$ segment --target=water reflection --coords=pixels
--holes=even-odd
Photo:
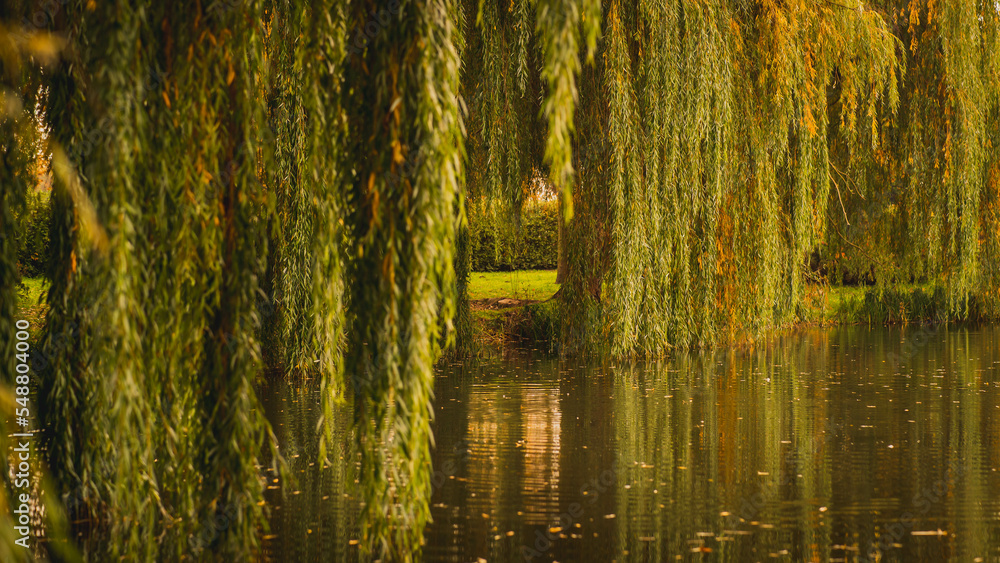
[[[668,361],[637,364],[564,361],[525,354],[479,365],[444,365],[437,381],[432,511],[434,522],[426,529],[424,558],[433,561],[518,560],[553,561],[711,561],[778,560],[1000,561],[1000,332],[996,328],[962,329],[940,327],[871,330],[860,328],[814,329],[779,338],[753,351],[680,355]],[[356,560],[360,500],[356,491],[357,456],[351,446],[349,405],[338,414],[338,450],[326,472],[315,465],[317,395],[280,385],[265,391],[265,407],[298,482],[273,484],[267,498],[274,507],[264,553],[272,560]]]

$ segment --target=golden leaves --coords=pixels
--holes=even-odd
[[[402,147],[398,139],[393,139],[391,144],[392,154],[393,156],[391,161],[395,164],[403,164],[406,160],[403,154]]]
[[[60,145],[54,143],[51,147],[52,155],[52,170],[59,181],[56,185],[67,192],[72,200],[81,232],[84,236],[97,250],[105,251],[108,245],[108,236],[100,222],[93,204],[87,193],[84,189],[73,165]]]
[[[46,65],[55,64],[59,54],[65,47],[66,42],[63,38],[46,32],[36,32],[30,34],[25,44],[25,50],[42,64]]]

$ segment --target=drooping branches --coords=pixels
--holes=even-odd
[[[996,311],[998,284],[996,274],[997,223],[995,214],[996,190],[994,184],[998,99],[997,62],[998,9],[989,2],[964,1],[943,3],[899,1],[887,4],[885,18],[902,44],[907,68],[900,89],[900,110],[897,118],[889,122],[883,112],[866,110],[866,119],[887,121],[877,149],[871,158],[854,159],[849,176],[840,180],[845,210],[831,208],[830,263],[836,274],[879,282],[884,287],[891,283],[930,282],[947,286],[953,312],[959,317]]]
[[[577,80],[581,67],[580,52],[585,46],[588,60],[593,57],[600,30],[600,16],[601,6],[599,0],[537,0],[536,22],[543,58],[541,76],[547,87],[542,109],[548,125],[545,149],[545,159],[550,168],[550,177],[553,183],[562,190],[566,220],[573,216],[572,200],[570,196],[574,171],[572,164],[572,136],[574,128],[574,113],[579,95]],[[581,42],[581,26],[585,32]]]
[[[319,374],[327,420],[348,387],[356,403],[366,507],[365,548],[391,558],[415,555],[428,509],[434,361],[452,338],[457,297],[467,295],[468,237],[463,231],[467,192],[477,210],[514,225],[532,179],[545,174],[561,190],[565,213],[566,280],[560,295],[565,349],[651,356],[789,322],[799,316],[811,258],[818,254],[832,270],[890,282],[932,278],[950,285],[957,311],[969,294],[986,297],[1000,291],[1000,189],[997,9],[991,2],[907,2],[874,9],[862,1],[438,0],[213,3],[73,2],[62,4],[54,27],[69,46],[58,70],[26,80],[11,53],[24,51],[27,35],[1,34],[3,112],[43,90],[54,174],[50,311],[42,345],[47,362],[41,396],[50,430],[48,455],[64,491],[82,500],[80,513],[114,535],[113,553],[151,559],[164,554],[143,539],[152,534],[186,538],[191,526],[221,513],[239,516],[215,546],[235,552],[254,547],[261,492],[257,453],[270,442],[253,384],[266,358],[284,373]],[[30,120],[23,108],[2,118],[0,228],[7,234],[28,185]],[[0,242],[0,336],[11,334],[16,261],[7,235]],[[179,545],[170,556],[199,555],[206,545]]]
[[[458,220],[455,211],[462,190],[463,131],[459,95],[461,8],[456,0],[414,0],[401,2],[359,55],[347,58],[345,106],[351,138],[350,149],[354,171],[349,199],[352,211],[349,221],[354,258],[347,278],[365,282],[350,284],[351,327],[346,368],[352,377],[362,444],[362,482],[366,490],[366,545],[393,558],[407,558],[420,541],[424,524],[429,518],[430,432],[433,368],[441,337],[450,337],[455,285],[453,250]],[[380,7],[373,1],[352,2],[349,22],[362,27]]]
[[[849,149],[849,155],[868,155],[880,149],[881,118],[892,115],[898,103],[899,43],[879,15],[860,4],[844,7],[806,2],[677,2],[603,3],[600,15],[587,3],[537,2],[536,29],[542,61],[540,75],[545,86],[542,110],[547,126],[545,160],[553,181],[575,192],[563,200],[587,211],[565,234],[570,273],[563,291],[566,345],[587,348],[586,340],[607,344],[612,355],[659,354],[671,347],[713,343],[719,336],[757,330],[794,319],[800,305],[806,257],[823,241],[831,171],[828,143],[832,137]],[[517,31],[515,25],[491,14],[503,7],[483,7],[482,52],[489,53]],[[601,39],[593,67],[582,67],[591,50],[580,42],[581,33]],[[829,91],[839,94],[839,122],[829,123]],[[485,153],[494,154],[500,140],[484,136]],[[480,83],[486,88],[497,80],[484,68]],[[602,32],[591,27],[599,18]]]
[[[266,253],[265,222],[258,219],[272,207],[255,169],[264,116],[259,101],[263,78],[259,4],[236,10],[141,3],[128,5],[106,4],[97,9],[68,3],[65,21],[75,22],[63,31],[75,47],[74,56],[53,79],[47,120],[60,147],[66,147],[66,162],[55,161],[57,188],[53,206],[54,267],[43,353],[49,363],[42,395],[51,432],[50,462],[64,489],[96,524],[110,533],[109,551],[146,559],[158,557],[158,546],[147,538],[166,529],[178,539],[191,537],[195,526],[222,513],[237,515],[218,544],[233,552],[252,548],[261,509],[262,481],[254,462],[268,432],[252,385],[261,364],[257,332],[257,291]],[[107,231],[107,244],[95,245],[80,233],[81,204],[64,195],[81,192],[93,203],[99,225]],[[168,544],[180,554],[207,548],[181,541]]]

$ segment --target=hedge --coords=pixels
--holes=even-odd
[[[519,227],[497,229],[487,221],[480,218],[471,220],[472,256],[472,271],[497,271],[543,269],[556,269],[558,260],[558,205],[556,201],[549,202],[529,203],[522,212]],[[498,253],[495,237],[498,233],[502,242]]]
[[[498,230],[481,217],[471,219],[472,271],[499,271],[541,269],[556,269],[558,259],[558,205],[556,201],[528,203],[522,212],[519,229],[508,224]],[[44,275],[49,251],[49,191],[43,190],[30,193],[25,217],[15,218],[21,226],[18,230],[18,265],[22,277],[35,277]],[[498,253],[495,236],[499,233],[502,242]]]

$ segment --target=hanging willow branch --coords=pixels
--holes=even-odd
[[[461,194],[464,132],[459,111],[459,52],[462,12],[456,0],[405,0],[368,43],[363,55],[348,58],[345,86],[353,162],[351,237],[355,248],[349,279],[367,281],[350,285],[350,306],[353,314],[347,368],[353,379],[362,455],[362,483],[365,489],[365,546],[395,559],[408,558],[419,545],[424,525],[429,520],[430,433],[433,369],[442,335],[448,336],[454,311],[455,280],[453,250],[457,224],[455,210]],[[378,7],[374,2],[353,1],[349,21],[360,29]]]

